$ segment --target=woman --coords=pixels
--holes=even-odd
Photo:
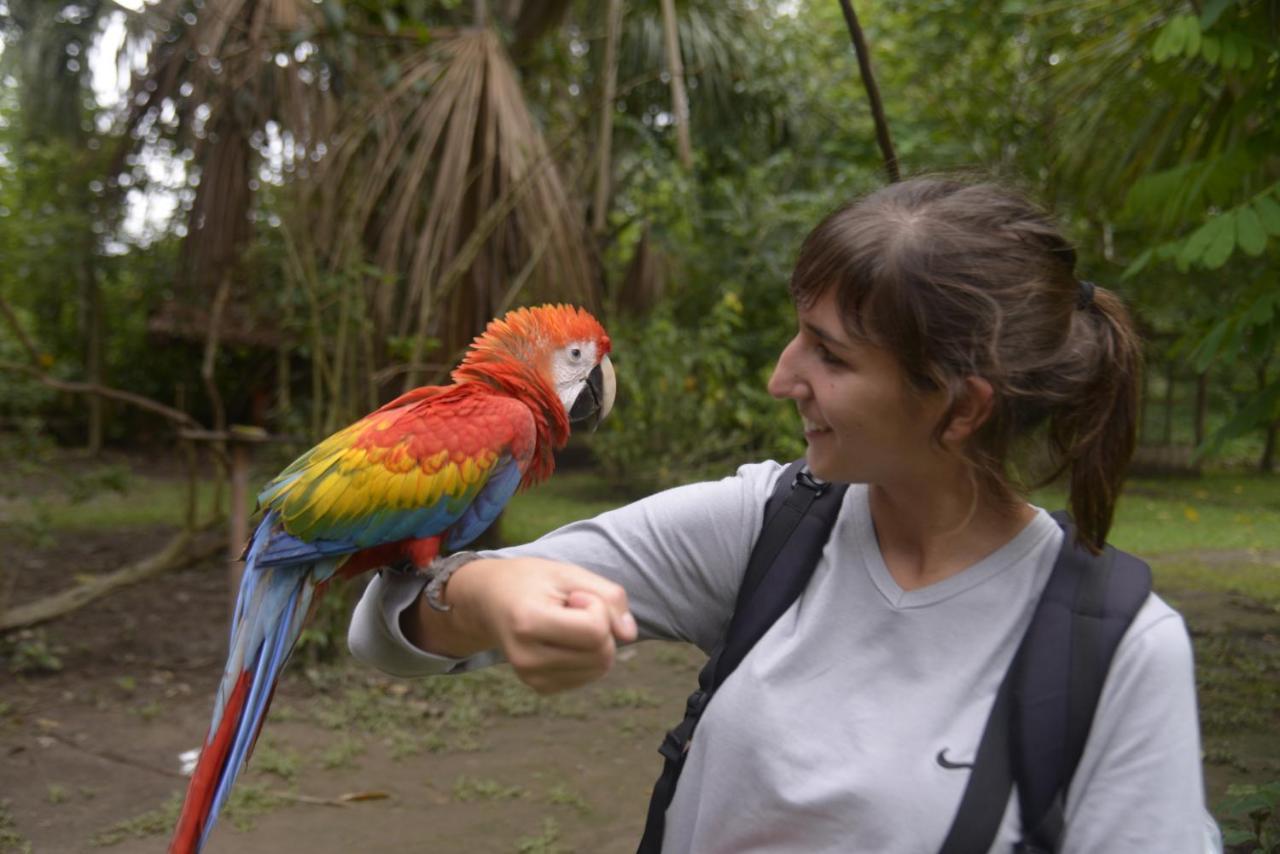
[[[805,240],[791,283],[800,328],[781,355],[768,387],[773,396],[794,401],[804,423],[809,468],[819,478],[851,483],[822,559],[801,597],[762,638],[704,713],[666,821],[664,850],[676,852],[937,851],[968,780],[956,762],[974,754],[994,697],[1062,544],[1062,531],[1044,511],[1025,502],[1013,472],[1037,438],[1069,475],[1071,509],[1083,542],[1096,550],[1104,541],[1135,435],[1140,346],[1118,297],[1075,278],[1075,254],[1045,213],[1015,194],[991,185],[922,178],[889,186],[828,216]],[[643,636],[687,640],[709,651],[724,634],[743,571],[781,466],[768,463],[743,466],[733,478],[675,489],[458,568],[439,593],[445,612],[424,601],[422,579],[383,577],[370,586],[352,622],[351,647],[358,657],[403,675],[461,671],[493,661],[498,649],[524,681],[543,693],[584,685],[609,669],[617,645]],[[1063,851],[1200,852],[1213,845],[1204,809],[1191,647],[1181,618],[1153,594],[1136,617],[1118,650],[1067,800]],[[1020,837],[1015,798],[991,850],[1007,852]]]

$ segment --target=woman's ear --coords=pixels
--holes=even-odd
[[[962,444],[975,434],[990,416],[994,401],[994,391],[990,383],[981,377],[971,375],[964,379],[962,392],[955,400],[952,407],[948,424],[942,435],[942,440],[947,443]]]

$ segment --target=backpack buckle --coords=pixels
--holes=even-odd
[[[800,470],[795,477],[794,484],[805,487],[815,493],[815,498],[823,494],[830,484],[828,482],[819,480],[812,475],[806,467]]]

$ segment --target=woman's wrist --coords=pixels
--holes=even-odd
[[[426,586],[411,606],[403,611],[400,618],[400,627],[409,642],[424,651],[453,658],[463,658],[498,646],[497,636],[490,629],[483,602],[485,568],[501,562],[495,559],[474,559],[454,568],[446,584],[436,589],[436,598],[449,610],[440,610],[429,602]]]

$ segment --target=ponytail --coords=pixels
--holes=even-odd
[[[1082,295],[1088,292],[1073,320],[1072,337],[1081,336],[1087,340],[1069,351],[1077,358],[1087,360],[1085,379],[1074,398],[1066,401],[1050,418],[1049,438],[1062,467],[1069,472],[1069,507],[1077,528],[1077,541],[1095,554],[1101,552],[1112,523],[1121,485],[1136,445],[1142,355],[1139,337],[1121,300],[1109,291],[1082,282]]]

